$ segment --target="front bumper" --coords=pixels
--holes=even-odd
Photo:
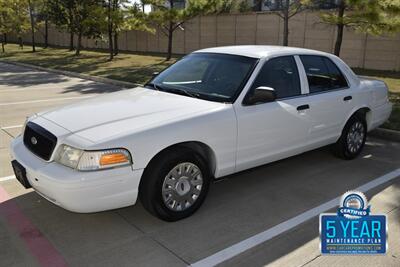
[[[68,210],[82,213],[95,212],[124,207],[135,204],[138,194],[139,183],[144,169],[132,170],[131,166],[124,167],[105,170],[82,172],[66,167],[55,162],[47,162],[39,158],[30,152],[24,145],[20,135],[11,142],[11,157],[19,162],[26,170],[27,179],[35,191],[51,202]]]

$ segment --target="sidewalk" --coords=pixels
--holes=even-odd
[[[350,266],[354,267],[358,266],[363,267],[372,266],[370,267],[383,266],[400,266],[400,194],[400,181],[396,182],[374,196],[369,201],[373,213],[382,213],[387,215],[388,223],[388,253],[384,256],[322,256],[319,252],[319,237],[315,238],[297,249],[286,255],[267,265],[273,267],[305,266],[309,267],[313,266]],[[318,226],[318,222],[314,220],[312,224],[314,228]]]

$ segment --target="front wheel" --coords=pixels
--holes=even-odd
[[[335,155],[341,158],[349,160],[349,159],[353,159],[358,156],[361,152],[364,146],[366,140],[367,130],[367,126],[364,118],[362,118],[356,115],[352,116],[346,124],[342,132],[342,134],[338,141],[333,145],[333,151]]]
[[[208,169],[203,158],[196,153],[184,147],[180,147],[164,152],[153,160],[146,169],[139,190],[139,197],[144,207],[150,212],[163,220],[170,221],[174,221],[182,219],[191,215],[200,207],[206,196],[209,187],[210,177]]]

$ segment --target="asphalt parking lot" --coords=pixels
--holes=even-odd
[[[400,144],[370,137],[361,156],[353,161],[343,161],[332,156],[327,148],[323,148],[227,177],[212,185],[207,199],[199,211],[190,218],[172,223],[163,222],[148,214],[139,203],[134,206],[116,210],[91,214],[77,214],[66,211],[48,202],[31,190],[25,190],[14,178],[10,164],[9,143],[19,133],[27,115],[101,94],[122,90],[118,87],[0,63],[0,266],[185,266],[189,265],[204,266],[219,264],[227,266],[400,266]],[[332,210],[332,200],[340,196],[345,192],[361,186],[365,189],[372,206],[372,213],[387,213],[389,224],[389,249],[385,256],[320,256],[319,249],[318,211]]]

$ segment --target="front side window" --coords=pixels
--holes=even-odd
[[[148,83],[147,87],[168,92],[190,96],[218,102],[233,102],[246,82],[258,59],[248,57],[232,55],[212,53],[194,53],[185,57],[164,71]]]
[[[325,57],[319,56],[313,56],[305,55],[300,57],[302,62],[307,76],[309,87],[310,93],[314,93],[337,89],[344,88],[348,87],[347,81],[336,65],[329,59]]]
[[[300,95],[301,91],[299,76],[296,63],[293,56],[284,56],[271,59],[266,62],[260,71],[258,75],[251,88],[250,95],[258,87],[269,87],[273,88],[275,92],[278,99]]]

